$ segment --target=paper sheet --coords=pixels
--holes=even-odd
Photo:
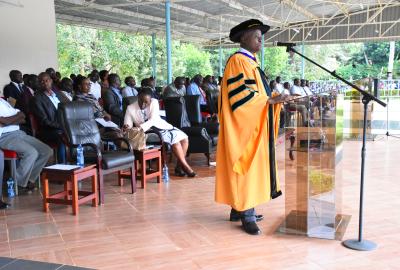
[[[110,121],[106,121],[102,118],[97,118],[95,119],[96,121],[97,122],[104,127],[117,128],[119,128],[114,122]]]
[[[60,164],[55,164],[47,167],[45,167],[46,169],[63,170],[73,170],[81,167],[76,165]]]

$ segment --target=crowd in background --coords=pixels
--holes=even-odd
[[[122,81],[118,74],[103,70],[99,71],[94,70],[86,76],[72,74],[68,77],[63,77],[51,67],[38,74],[23,74],[17,70],[9,71],[10,83],[4,87],[3,92],[4,97],[0,104],[0,149],[7,149],[10,142],[7,138],[12,138],[11,134],[30,145],[19,148],[21,159],[19,172],[16,181],[21,188],[30,191],[34,188],[34,184],[41,170],[52,154],[51,148],[56,149],[56,159],[58,163],[66,163],[66,145],[62,139],[63,131],[57,115],[59,104],[77,101],[85,101],[92,105],[95,118],[102,118],[106,121],[113,121],[119,128],[123,128],[125,117],[123,109],[123,98],[133,96],[139,96],[143,89],[151,99],[158,100],[189,95],[199,95],[201,111],[215,117],[218,112],[218,99],[221,77],[218,81],[214,76],[208,75],[204,77],[198,73],[192,78],[176,77],[172,83],[162,87],[156,86],[156,80],[152,77],[142,79],[139,86],[133,76],[128,76]],[[269,82],[272,90],[282,94],[286,94],[294,96],[309,96],[318,91],[306,80],[294,79],[292,86],[289,82],[282,82],[280,76]],[[291,110],[296,110],[300,112],[305,123],[309,116],[309,104],[289,103],[284,107],[286,111]],[[112,129],[99,126],[101,136],[112,138],[123,137],[122,129]],[[190,167],[186,166],[186,171],[193,173]],[[34,153],[33,157],[28,156],[27,152]]]

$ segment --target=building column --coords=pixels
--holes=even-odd
[[[219,51],[219,76],[222,77],[223,75],[222,59],[222,46],[220,42]]]
[[[170,20],[170,0],[166,0],[165,4],[165,8],[166,28],[166,40],[167,60],[167,82],[168,84],[172,83],[172,71],[171,52],[171,39]]]
[[[152,35],[152,76],[156,79],[157,72],[156,65],[156,42],[155,44],[156,36],[154,32]]]
[[[301,61],[301,79],[304,79],[305,77],[305,60],[302,56]],[[302,44],[302,55],[306,54],[305,53],[305,50],[304,41]]]

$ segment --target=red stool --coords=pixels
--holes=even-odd
[[[3,149],[2,150],[4,153],[4,160],[6,160],[10,161],[11,167],[11,177],[13,178],[15,186],[15,194],[18,195],[18,186],[16,180],[16,161],[18,160],[18,156],[16,152],[14,151]]]

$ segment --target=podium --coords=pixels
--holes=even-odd
[[[342,149],[343,135],[343,105],[344,97],[335,93],[321,94],[295,99],[285,104],[283,116],[285,137],[285,219],[277,231],[282,233],[300,235],[319,238],[341,240],[351,216],[341,214],[342,200],[342,159],[343,153]]]

